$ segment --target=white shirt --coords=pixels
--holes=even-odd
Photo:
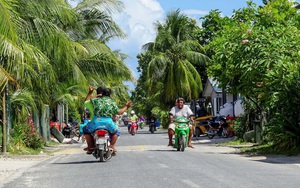
[[[171,114],[175,117],[173,118],[177,118],[183,116],[187,118],[188,118],[193,115],[194,115],[190,108],[186,105],[183,105],[183,108],[181,109],[178,108],[178,106],[174,106],[170,111],[170,115]]]

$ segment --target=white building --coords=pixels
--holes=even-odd
[[[207,105],[208,109],[211,105],[211,114],[214,116],[219,115],[228,116],[238,116],[244,113],[243,105],[242,103],[241,96],[239,95],[235,95],[227,93],[223,95],[222,89],[218,87],[218,82],[210,78],[206,80],[205,87],[204,86],[203,96],[206,98],[211,98],[211,104]],[[223,96],[226,96],[226,100],[223,99]]]

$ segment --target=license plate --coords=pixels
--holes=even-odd
[[[99,138],[96,140],[96,144],[105,144],[106,143],[106,139],[104,138]]]

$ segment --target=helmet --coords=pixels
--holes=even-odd
[[[125,112],[122,114],[125,116],[128,114]]]
[[[134,114],[135,112],[133,110],[129,113]]]

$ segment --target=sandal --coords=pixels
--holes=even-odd
[[[187,146],[194,149],[195,148],[191,145],[189,145]]]
[[[91,149],[87,149],[86,154],[92,154],[94,150],[94,148],[89,148]]]

